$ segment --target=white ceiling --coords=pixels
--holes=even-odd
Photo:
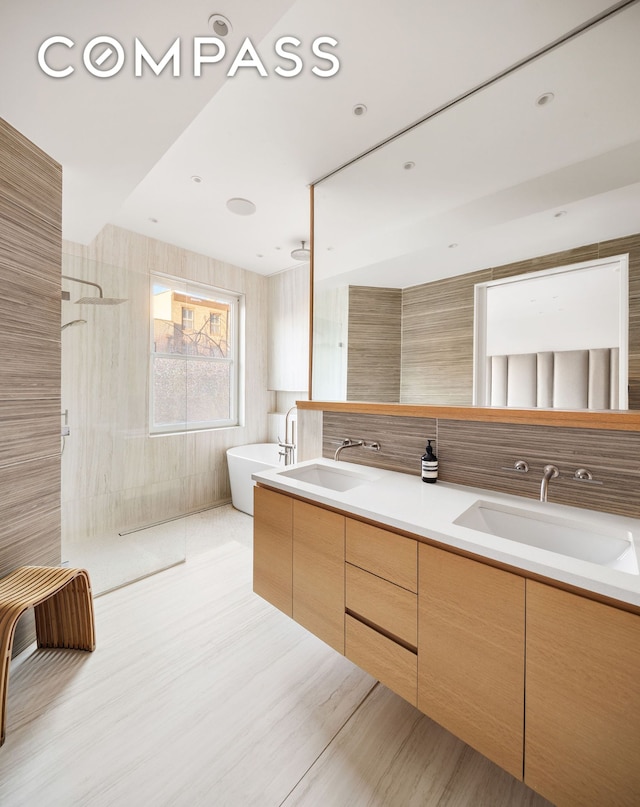
[[[1,1],[0,115],[64,165],[63,236],[87,244],[108,222],[266,274],[291,267],[290,250],[309,238],[309,184],[450,100],[524,58],[613,5],[605,0],[448,0],[399,0],[392,4],[371,0],[213,0],[183,0],[179,3],[73,0],[53,3],[48,0]],[[223,64],[205,66],[202,78],[192,78],[189,53],[192,37],[211,35],[206,22],[215,11],[226,15],[234,25]],[[102,33],[116,37],[128,52],[124,71],[107,80],[89,76],[80,64],[80,50],[89,39]],[[185,51],[181,77],[132,76],[131,43],[137,35],[157,59],[179,35]],[[72,76],[59,80],[45,76],[35,62],[40,42],[57,33],[78,42],[70,56],[77,68]],[[287,80],[274,74],[273,42],[281,35],[298,36],[305,65],[301,76]],[[310,42],[319,35],[335,36],[341,67],[337,75],[323,80],[311,74]],[[269,71],[267,79],[244,67],[231,79],[224,76],[244,36],[250,36]],[[224,206],[229,197],[250,198],[258,207],[254,216],[234,216]],[[513,167],[519,180],[538,176],[516,162]],[[369,113],[358,118],[351,113],[355,104],[366,103]],[[510,187],[508,177],[502,177],[496,192]],[[464,194],[455,198],[458,208],[465,203]]]
[[[640,232],[640,48],[640,4],[635,5],[581,34],[424,123],[317,186],[315,195],[316,233],[330,236],[316,239],[316,278],[341,283],[406,286]],[[538,107],[535,100],[548,90],[556,94],[552,103]],[[410,172],[402,168],[408,159],[416,164]]]

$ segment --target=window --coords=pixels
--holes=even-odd
[[[150,433],[161,433],[238,425],[239,351],[239,326],[242,297],[232,292],[194,284],[165,276],[153,275],[151,294],[151,336]]]
[[[218,337],[221,335],[222,315],[221,313],[210,313],[209,325],[210,335],[214,337]]]
[[[195,310],[183,307],[182,310],[182,327],[183,331],[193,330],[194,324],[194,311]]]

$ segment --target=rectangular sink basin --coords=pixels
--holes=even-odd
[[[281,471],[279,475],[324,488],[336,491],[346,491],[371,480],[370,476],[346,469],[329,467],[318,463],[288,470]]]
[[[478,500],[455,520],[454,524],[513,541],[578,559],[628,572],[637,575],[639,570],[631,532],[621,527],[591,524],[586,520],[574,519]]]

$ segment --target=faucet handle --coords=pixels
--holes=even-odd
[[[574,474],[573,481],[586,482],[593,484],[602,485],[603,482],[594,479],[591,471],[585,468],[578,468]]]
[[[521,473],[526,473],[529,471],[529,467],[528,463],[524,460],[516,460],[513,466],[502,466],[501,470],[515,471]]]

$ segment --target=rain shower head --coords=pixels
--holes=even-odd
[[[101,296],[94,296],[90,297],[83,297],[75,301],[75,304],[84,305],[117,305],[128,301],[124,298],[109,298]]]
[[[103,289],[100,285],[94,282],[88,281],[65,275],[61,275],[63,279],[70,280],[82,284],[91,286],[98,289],[99,293],[99,296],[83,297],[74,302],[77,304],[94,305],[117,305],[128,301],[124,298],[112,298],[104,297]]]

